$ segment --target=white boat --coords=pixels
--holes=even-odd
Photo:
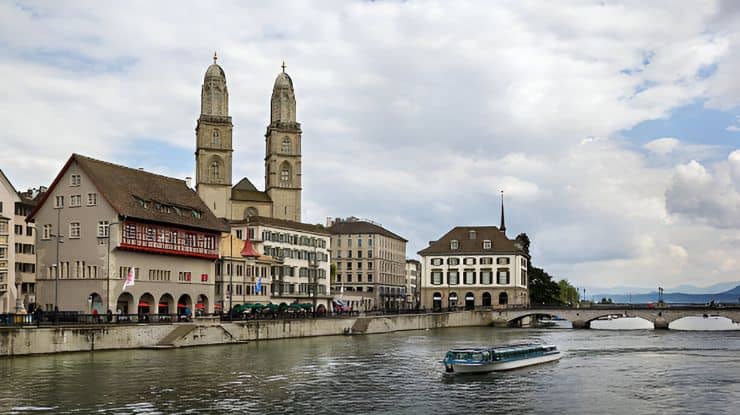
[[[479,373],[510,370],[532,365],[555,361],[560,359],[562,354],[555,345],[529,344],[520,344],[496,346],[485,348],[477,348],[455,349],[448,351],[443,361],[447,373]]]

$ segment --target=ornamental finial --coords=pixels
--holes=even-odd
[[[214,64],[216,64],[218,58],[217,55],[216,51],[214,51],[213,60]]]
[[[285,73],[285,69],[287,66],[283,60],[281,67],[282,67],[282,72]]]

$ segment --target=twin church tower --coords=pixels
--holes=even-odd
[[[201,113],[196,125],[196,191],[217,217],[233,220],[242,220],[252,216],[262,216],[301,222],[301,128],[296,119],[296,103],[293,84],[283,65],[274,85],[271,100],[271,117],[265,133],[266,141],[264,191],[259,191],[247,177],[242,179],[232,187],[233,141],[233,126],[228,108],[229,97],[224,70],[216,63],[217,57],[214,53],[214,63],[206,70],[201,93]]]

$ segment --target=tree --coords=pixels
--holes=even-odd
[[[560,297],[559,286],[546,271],[540,268],[534,267],[530,264],[528,267],[529,281],[529,295],[531,304],[560,304]]]
[[[566,278],[558,282],[559,290],[559,299],[562,304],[567,304],[571,305],[579,303],[580,298],[577,289],[568,282]]]
[[[528,255],[531,253],[529,251],[531,242],[527,234],[525,233],[520,233],[515,239],[518,244],[521,245],[521,249]]]

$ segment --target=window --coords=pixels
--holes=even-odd
[[[69,237],[72,238],[80,238],[80,223],[78,222],[71,222],[70,224],[70,228]]]
[[[51,225],[49,224],[44,224],[42,228],[42,239],[43,239],[47,240],[51,238]]]
[[[74,195],[70,196],[70,207],[77,207],[81,206],[81,195]]]
[[[475,265],[476,263],[476,259],[472,257],[466,257],[465,259],[464,257],[463,263],[466,265]]]
[[[464,284],[469,285],[474,285],[475,283],[475,271],[471,269],[466,269],[464,272]]]
[[[477,234],[475,230],[470,230],[469,233],[469,239],[473,240],[476,239],[477,239]]]
[[[14,230],[16,235],[22,235],[23,233],[23,226],[21,225],[14,225]]]
[[[508,285],[509,283],[509,271],[507,270],[503,270],[499,269],[497,273],[497,283],[500,285]]]
[[[367,282],[369,283],[373,282],[373,274],[369,273],[371,274],[367,274]],[[372,291],[371,289],[370,291]]]
[[[30,226],[26,226],[26,236],[33,236],[33,230],[34,228]]]
[[[431,265],[438,266],[442,265],[443,263],[443,259],[441,258],[432,258],[431,261]]]
[[[236,238],[239,239],[243,239],[243,230],[239,229],[237,229],[236,232]]]
[[[482,269],[480,273],[480,284],[487,285],[493,284],[492,283],[492,270],[490,269]]]
[[[454,266],[459,265],[460,261],[459,258],[448,258],[448,265],[452,265]]]
[[[484,240],[483,245],[483,249],[487,249],[485,250],[491,249],[492,244],[491,241],[492,240]]]
[[[55,206],[56,208],[60,208],[64,207],[64,196],[56,196],[55,199]]]
[[[95,206],[97,203],[97,197],[96,193],[88,193],[87,196],[87,206]]]
[[[442,271],[440,270],[433,270],[431,273],[431,283],[434,285],[441,285],[442,283]]]
[[[220,167],[218,162],[217,161],[213,161],[210,167],[210,173],[211,179],[219,179],[220,177]]]
[[[97,237],[101,238],[105,238],[109,237],[109,226],[110,226],[108,221],[99,221],[97,225]]]
[[[497,258],[497,264],[500,265],[507,265],[510,263],[510,259],[507,257],[501,257]]]
[[[489,265],[493,264],[493,258],[491,257],[482,257],[484,258],[480,258],[479,263],[482,265]]]
[[[457,250],[459,248],[459,244],[458,240],[452,240],[450,243],[450,249],[453,250]]]
[[[290,153],[291,151],[291,141],[289,137],[284,137],[282,141],[281,151],[284,153]]]
[[[214,129],[212,136],[212,145],[215,146],[220,146],[221,142],[220,138],[220,134],[218,129]]]
[[[73,186],[80,186],[81,182],[81,178],[79,174],[72,174],[71,176],[71,180],[70,185]]]
[[[455,285],[459,284],[459,272],[456,270],[449,270],[448,273],[448,284],[453,285]]]

